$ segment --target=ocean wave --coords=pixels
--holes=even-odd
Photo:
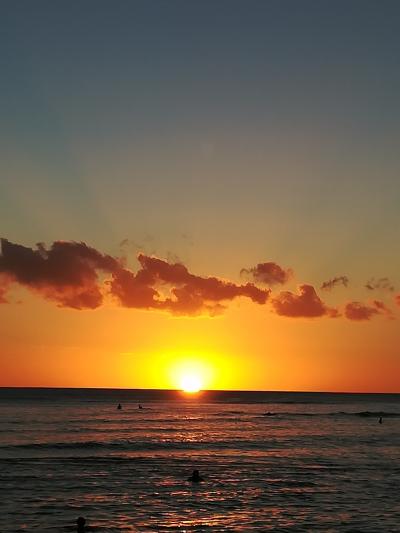
[[[1,445],[0,449],[15,450],[67,450],[88,449],[132,451],[175,450],[183,450],[198,449],[203,450],[240,448],[241,449],[269,449],[279,447],[276,441],[241,440],[225,441],[184,441],[178,442],[174,441],[148,442],[122,440],[105,442],[97,441],[86,441],[46,443],[38,443],[16,444]]]
[[[264,413],[260,415],[255,415],[255,418],[266,418],[293,417],[317,417],[352,416],[378,418],[383,417],[387,418],[391,418],[400,417],[400,413],[396,412],[378,411],[366,411],[354,412],[338,411],[322,413],[302,412],[270,412]]]
[[[400,417],[400,413],[393,412],[377,411],[360,411],[362,412],[352,413],[357,416],[366,417]]]

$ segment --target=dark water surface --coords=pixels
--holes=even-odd
[[[41,389],[0,389],[0,532],[72,532],[77,515],[86,516],[93,532],[178,531],[240,532],[261,531],[301,532],[338,531],[357,533],[400,532],[400,395],[210,392],[188,401],[181,393],[170,391],[60,390]],[[186,479],[196,467],[206,479],[202,484],[192,484]],[[115,409],[119,401],[124,409]]]

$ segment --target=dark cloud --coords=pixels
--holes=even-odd
[[[270,294],[270,290],[263,290],[250,283],[240,285],[214,277],[202,277],[191,274],[182,263],[173,263],[143,254],[139,254],[138,259],[141,268],[135,273],[126,268],[122,261],[101,253],[83,243],[57,241],[48,249],[42,244],[38,244],[36,250],[1,239],[0,268],[1,279],[24,286],[63,307],[79,309],[93,309],[101,306],[105,294],[111,294],[123,306],[132,308],[165,310],[177,314],[193,315],[202,313],[215,314],[224,310],[226,302],[238,297],[246,297],[259,304],[265,304]],[[5,301],[7,285],[0,282],[0,301]]]
[[[371,319],[375,316],[379,314],[384,314],[390,318],[393,318],[393,314],[391,310],[381,301],[376,300],[369,304],[365,304],[361,302],[354,301],[346,304],[344,313],[346,317],[350,320],[357,321],[367,321]]]
[[[259,304],[265,304],[270,294],[270,290],[263,290],[250,283],[240,285],[214,277],[203,277],[191,274],[182,263],[170,263],[165,260],[139,253],[138,260],[141,266],[135,275],[131,273],[116,273],[111,284],[113,294],[119,298],[122,304],[131,307],[143,307],[167,310],[175,314],[183,314],[192,315],[201,313],[216,314],[224,309],[223,303],[232,300],[237,297],[244,296]],[[169,289],[168,295],[163,298],[162,293]]]
[[[121,306],[131,308],[161,310],[177,315],[195,316],[201,314],[215,315],[224,311],[229,302],[242,296],[261,306],[270,299],[271,288],[261,288],[250,282],[239,284],[213,276],[199,276],[191,273],[183,263],[172,257],[167,260],[142,253],[138,254],[139,269],[135,272],[127,268],[124,260],[102,253],[82,242],[72,242],[56,241],[48,248],[40,242],[35,248],[29,248],[1,238],[0,265],[0,303],[7,303],[7,292],[13,284],[21,285],[62,307],[77,309],[95,309],[102,305],[106,296],[114,298]],[[297,294],[289,291],[281,291],[272,301],[272,307],[278,315],[290,317],[339,317],[337,309],[328,307],[319,297],[312,285],[302,284]],[[291,274],[291,270],[285,270],[275,263],[260,263],[256,267],[241,271],[256,281],[269,285],[286,283]],[[376,300],[367,305],[359,302],[346,303],[344,315],[351,320],[369,320],[378,313],[393,318],[392,312],[382,301]],[[321,288],[327,289],[343,283],[346,287],[348,280],[344,275],[325,282]],[[392,286],[387,278],[381,278],[370,286],[391,290]],[[400,306],[400,293],[395,300]]]
[[[134,273],[127,269],[121,268],[114,272],[110,281],[109,280],[110,292],[119,302],[124,307],[143,309],[147,309],[158,308],[159,304],[159,294],[157,290],[152,287],[150,283],[148,284],[141,280],[137,279]]]
[[[261,305],[265,304],[269,296],[269,291],[260,289],[249,283],[245,285],[239,285],[229,282],[220,280],[216,278],[202,278],[195,276],[181,287],[175,287],[171,290],[173,297],[166,299],[162,306],[176,314],[196,314],[204,310],[213,315],[218,314],[223,311],[225,307],[221,302],[232,300],[237,297],[246,297],[250,299],[254,302]]]
[[[99,284],[98,271],[109,273],[120,267],[117,260],[107,255],[103,255],[93,248],[89,247],[84,243],[55,241],[48,250],[43,244],[39,243],[36,250],[17,244],[12,243],[5,239],[1,239],[0,272],[8,278],[11,282],[20,284],[40,294],[47,299],[55,301],[60,306],[78,309],[95,308],[101,305],[103,298]]]
[[[298,317],[320,317],[324,316],[335,317],[339,315],[336,309],[327,307],[317,294],[313,286],[304,284],[299,287],[299,294],[295,294],[289,291],[282,291],[276,298],[272,299],[272,305],[275,311],[278,315],[297,318]]]
[[[348,287],[349,280],[347,276],[337,276],[327,281],[323,282],[320,288],[323,290],[331,290],[337,286],[339,285],[343,285],[344,287]]]
[[[365,283],[365,288],[366,288],[371,291],[376,290],[381,290],[385,291],[394,292],[395,288],[388,277],[379,278],[379,279],[372,278]]]
[[[279,284],[283,284],[287,282],[293,274],[293,271],[290,269],[285,270],[277,264],[273,262],[266,262],[264,263],[258,263],[255,267],[247,269],[242,269],[240,273],[241,275],[250,276],[253,281],[271,286]]]

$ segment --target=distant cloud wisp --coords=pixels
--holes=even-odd
[[[370,304],[365,304],[361,302],[355,301],[350,302],[346,304],[345,308],[344,313],[347,319],[355,321],[366,321],[370,320],[375,316],[379,314],[384,314],[390,318],[393,318],[393,312],[381,301],[375,300]]]
[[[365,285],[365,286],[369,291],[378,290],[393,292],[395,291],[395,288],[391,282],[387,277],[377,279],[373,278],[369,279]]]
[[[339,285],[343,285],[344,287],[348,287],[349,280],[347,276],[338,276],[333,278],[322,283],[321,287],[319,287],[323,290],[327,290],[329,291],[331,290]]]

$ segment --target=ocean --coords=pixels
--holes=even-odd
[[[77,389],[0,389],[0,532],[76,532],[76,517],[85,516],[89,531],[106,532],[249,532],[253,531],[379,533],[400,532],[400,395],[208,391],[192,397],[176,391]],[[186,479],[197,468],[205,481],[195,484]]]

